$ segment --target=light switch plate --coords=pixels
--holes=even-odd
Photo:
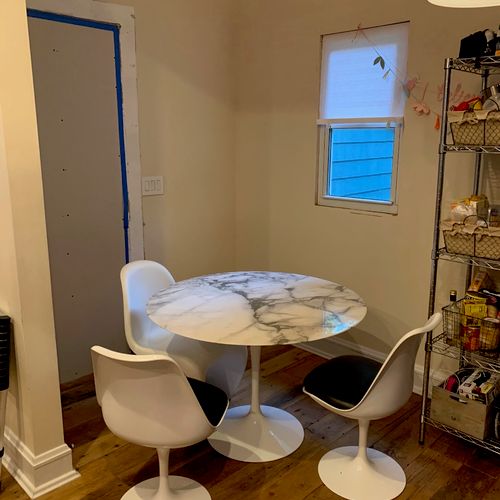
[[[142,177],[142,196],[164,195],[163,176],[149,176],[145,177]]]

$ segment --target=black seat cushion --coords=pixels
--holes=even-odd
[[[187,377],[188,381],[200,404],[207,418],[212,425],[215,426],[219,423],[228,405],[228,398],[225,392],[219,388],[208,383],[193,378]]]
[[[308,393],[313,395],[331,406],[342,409],[350,409],[360,402],[383,364],[371,359],[361,356],[347,355],[349,356],[340,356],[332,359],[315,368],[304,378],[304,390]]]

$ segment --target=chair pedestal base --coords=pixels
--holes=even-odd
[[[168,483],[171,491],[163,492],[158,496],[154,496],[158,493],[159,483],[159,477],[152,478],[139,483],[129,490],[122,496],[122,500],[142,500],[146,499],[157,500],[167,500],[171,499],[180,500],[210,500],[211,497],[207,489],[197,482],[188,478],[177,476],[168,476]]]
[[[369,448],[367,450],[368,461],[355,458],[358,452],[358,446],[336,448],[324,455],[319,462],[318,471],[322,482],[333,492],[345,498],[353,500],[388,500],[397,497],[404,489],[406,485],[406,479],[403,469],[395,460],[379,451]]]
[[[265,405],[260,405],[260,412],[250,412],[250,406],[246,405],[229,409],[224,419],[219,427],[208,439],[211,446],[222,455],[239,461],[259,463],[271,461],[285,457],[295,451],[303,441],[304,433],[302,425],[294,416],[283,410]]]

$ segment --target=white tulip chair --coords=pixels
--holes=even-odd
[[[157,448],[159,463],[159,476],[139,483],[125,493],[121,500],[153,499],[158,500],[207,500],[211,498],[207,490],[196,481],[184,477],[168,475],[168,461],[170,449],[190,446],[207,438],[218,426],[228,408],[228,399],[224,391],[208,383],[186,377],[177,362],[166,354],[138,355],[118,353],[99,346],[93,346],[91,351],[97,399],[107,426],[117,436],[136,445]]]
[[[363,356],[340,356],[327,361],[310,372],[305,378],[303,390],[315,401],[332,412],[358,421],[359,429],[359,439],[358,446],[350,446],[333,449],[321,458],[318,469],[321,480],[331,491],[345,498],[355,500],[383,500],[395,498],[404,490],[406,483],[405,473],[399,464],[389,456],[377,450],[367,447],[369,421],[386,417],[398,411],[407,402],[413,391],[414,367],[417,352],[424,334],[436,328],[441,321],[441,313],[435,313],[423,327],[415,329],[403,336],[391,351],[383,364]]]
[[[200,341],[183,337],[175,334],[158,326],[149,319],[146,313],[146,304],[153,294],[172,285],[175,281],[170,272],[163,266],[156,262],[144,260],[127,263],[121,270],[121,281],[123,297],[125,334],[129,348],[136,354],[166,353],[175,359],[188,377],[208,382],[224,390],[229,397],[233,395],[240,382],[246,367],[247,357],[247,348],[243,346],[231,346]]]

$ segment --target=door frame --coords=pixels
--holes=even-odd
[[[120,70],[121,82],[123,129],[123,145],[126,161],[125,169],[126,173],[126,192],[124,192],[124,203],[128,208],[128,226],[128,233],[126,253],[130,261],[144,259],[144,246],[142,204],[142,192],[138,116],[137,73],[136,68],[135,33],[135,16],[133,7],[103,3],[92,0],[26,0],[27,8],[52,14],[73,17],[98,23],[109,23],[119,27],[118,32],[121,60]]]

